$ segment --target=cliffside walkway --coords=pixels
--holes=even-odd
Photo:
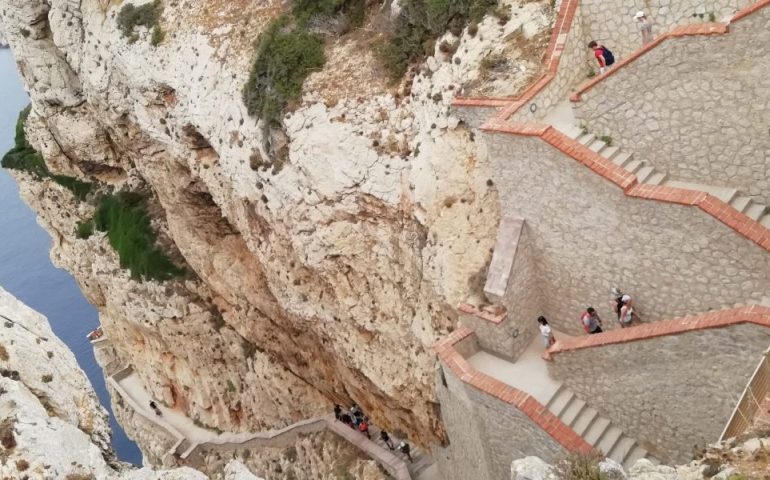
[[[191,461],[203,450],[228,451],[259,447],[286,448],[292,445],[299,436],[329,430],[359,449],[367,456],[376,461],[397,480],[430,480],[437,478],[432,458],[427,454],[417,450],[413,451],[414,463],[408,464],[401,456],[339,422],[331,415],[306,419],[295,423],[282,429],[255,433],[237,433],[227,432],[219,433],[202,427],[179,411],[158,405],[163,415],[157,415],[149,408],[149,404],[153,399],[144,387],[140,379],[131,366],[127,366],[109,377],[108,381],[133,411],[167,433],[173,439],[174,444],[164,457],[164,461],[172,462],[175,457],[185,460]],[[380,432],[372,427],[371,431],[372,439],[377,439]]]

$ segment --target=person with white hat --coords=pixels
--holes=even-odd
[[[620,298],[623,304],[619,312],[619,321],[621,328],[625,328],[631,326],[635,318],[634,310],[632,305],[632,301],[630,295],[625,294]]]
[[[642,35],[643,45],[650,43],[653,39],[652,28],[652,22],[648,19],[643,11],[638,11],[634,16],[634,18],[640,31]]]

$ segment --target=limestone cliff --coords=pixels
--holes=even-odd
[[[0,336],[0,478],[29,479],[95,478],[109,480],[204,480],[208,478],[200,472],[186,467],[172,470],[156,471],[149,468],[138,469],[117,461],[110,445],[111,432],[107,423],[107,413],[101,406],[83,371],[78,367],[74,355],[53,333],[46,319],[20,302],[4,290],[0,289],[0,319],[3,323]],[[256,480],[243,472],[238,480]],[[232,465],[227,468],[235,471],[240,465]]]
[[[286,7],[277,1],[163,2],[162,23],[166,38],[155,47],[142,27],[135,39],[122,38],[115,19],[122,4],[108,0],[6,0],[0,19],[33,102],[26,135],[53,172],[98,182],[103,187],[145,192],[160,242],[188,275],[163,283],[133,280],[102,233],[78,240],[75,228],[94,213],[93,201],[80,202],[57,183],[17,174],[23,195],[53,238],[52,259],[74,274],[86,296],[99,309],[102,326],[113,347],[101,358],[107,371],[130,363],[154,397],[210,428],[236,432],[274,428],[329,409],[331,401],[359,403],[382,428],[404,431],[416,442],[426,444],[443,439],[433,388],[434,360],[429,347],[455,325],[453,307],[473,290],[491,252],[498,216],[495,185],[485,156],[471,135],[448,110],[452,98],[464,84],[478,80],[481,59],[509,38],[535,35],[550,26],[550,2],[520,2],[508,23],[487,17],[473,35],[445,36],[458,45],[454,55],[435,46],[435,55],[400,88],[388,87],[376,69],[365,33],[327,41],[327,66],[306,80],[304,100],[284,118],[288,156],[284,165],[269,164],[261,122],[248,115],[241,99],[258,33]],[[515,90],[535,74],[522,66],[520,76],[509,77],[507,86]],[[116,404],[117,415],[126,420],[132,414]],[[140,441],[146,455],[161,452]]]

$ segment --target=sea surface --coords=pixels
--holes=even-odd
[[[96,363],[91,345],[85,335],[98,325],[98,314],[94,307],[87,302],[73,278],[65,271],[54,266],[49,259],[50,237],[37,223],[33,211],[20,199],[17,185],[7,172],[0,168],[0,285],[23,302],[47,317],[54,331],[73,351],[80,365],[90,380],[102,404],[110,413],[110,424],[113,431],[113,445],[120,459],[140,466],[142,459],[139,449],[126,435],[113,416],[101,369]],[[16,121],[19,113],[29,102],[17,72],[13,58],[8,49],[0,49],[0,157],[12,147]]]

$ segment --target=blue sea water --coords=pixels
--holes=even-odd
[[[120,459],[141,466],[142,456],[134,442],[127,438],[124,432],[114,419],[101,370],[95,360],[92,348],[85,335],[98,325],[98,317],[96,309],[86,301],[75,281],[66,271],[56,268],[51,262],[48,255],[51,241],[48,235],[36,222],[34,213],[19,197],[18,187],[8,173],[0,168],[0,285],[23,302],[47,317],[54,331],[73,351],[81,367],[86,373],[102,403],[110,413],[110,422],[113,432],[113,445]],[[0,49],[0,156],[12,148],[16,121],[19,113],[28,103],[28,97],[23,88],[9,49]]]

